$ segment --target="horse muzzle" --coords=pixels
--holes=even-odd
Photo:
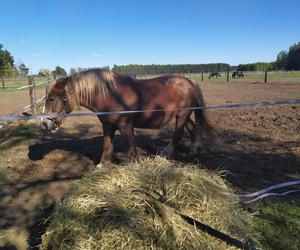
[[[58,127],[63,123],[61,122],[60,122],[54,119],[46,118],[41,120],[41,128],[44,130],[49,130],[53,133],[58,132],[56,131],[60,128]]]

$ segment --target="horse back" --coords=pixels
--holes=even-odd
[[[114,103],[118,105],[117,109],[126,110],[151,110],[153,111],[138,113],[130,116],[133,120],[134,126],[142,128],[158,128],[166,124],[176,116],[176,109],[182,109],[194,106],[197,104],[197,92],[198,90],[191,81],[183,77],[176,75],[166,75],[150,79],[137,80],[127,76],[117,75],[116,78],[116,92],[113,96]],[[180,112],[192,113],[190,110]],[[162,111],[156,112],[152,110],[160,110]]]
[[[141,103],[145,106],[159,106],[159,104],[168,104],[172,106],[172,103],[176,102],[177,107],[187,106],[196,104],[194,103],[189,104],[189,100],[194,100],[198,96],[197,93],[198,90],[195,86],[193,82],[188,79],[178,75],[165,75],[154,78],[148,79],[144,79],[140,80],[125,76],[125,77],[121,75],[118,79],[118,87],[123,90],[121,91],[124,96],[127,93],[135,95],[139,98],[139,103]],[[181,102],[182,104],[178,103]]]

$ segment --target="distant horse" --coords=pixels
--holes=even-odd
[[[138,78],[136,77],[138,76],[134,73],[127,73],[126,76],[128,76],[134,79]]]
[[[220,72],[211,72],[209,76],[209,79],[213,78],[217,78],[222,76],[218,73]]]
[[[232,78],[244,78],[244,73],[241,72],[243,71],[233,71],[232,76]]]
[[[83,106],[94,112],[108,112],[142,110],[146,112],[123,114],[114,113],[107,115],[102,115],[98,116],[103,126],[103,135],[104,139],[102,156],[100,164],[96,165],[99,167],[110,163],[113,150],[113,138],[117,128],[129,145],[128,153],[133,158],[137,157],[136,141],[134,135],[134,128],[150,128],[157,129],[167,124],[175,118],[176,122],[174,135],[172,140],[164,150],[163,153],[169,156],[172,152],[183,136],[184,128],[188,130],[191,136],[192,142],[190,153],[195,155],[202,146],[202,140],[204,137],[211,138],[214,136],[214,130],[207,120],[204,109],[199,109],[194,111],[196,124],[189,118],[194,110],[188,108],[198,106],[202,107],[205,106],[202,93],[199,87],[189,80],[177,75],[168,75],[146,80],[139,80],[104,69],[91,69],[84,71],[75,73],[70,76],[56,80],[48,86],[46,93],[46,98],[44,110],[43,114],[62,114],[69,113],[74,109],[80,106]],[[56,131],[63,121],[64,117],[53,118],[45,118],[41,120],[41,128]],[[160,109],[162,112],[155,112],[154,109]]]

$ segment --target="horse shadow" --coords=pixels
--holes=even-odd
[[[92,138],[88,138],[80,139],[80,136],[71,135],[64,133],[63,135],[55,138],[47,137],[41,140],[40,142],[30,145],[29,148],[28,156],[30,160],[35,161],[41,160],[48,154],[55,150],[61,150],[71,152],[79,155],[83,155],[92,161],[96,166],[100,161],[103,148],[103,136],[97,136]],[[141,133],[137,133],[136,138],[139,153],[145,155],[154,155],[159,154],[161,149],[166,146],[171,137],[170,137],[168,132],[160,133],[159,138],[151,138],[146,135]],[[122,159],[126,158],[126,153],[128,149],[128,146],[123,139],[121,135],[117,134],[114,138],[114,150],[116,157],[114,157],[114,162],[118,163],[122,162]]]
[[[199,167],[214,171],[227,171],[225,178],[231,183],[233,187],[239,190],[254,190],[258,188],[278,182],[287,181],[300,174],[299,166],[300,162],[299,156],[294,152],[286,149],[300,147],[300,141],[279,142],[253,135],[238,133],[235,131],[220,131],[219,136],[223,140],[213,151],[201,152],[197,156],[189,157],[189,151],[190,141],[186,134],[172,158],[184,164],[194,163],[199,165]],[[38,143],[34,144],[30,146],[28,156],[33,161],[40,160],[46,155],[56,149],[72,152],[79,155],[84,155],[96,165],[100,162],[103,143],[103,136],[79,139],[83,137],[63,133],[63,135],[56,138],[47,138]],[[149,130],[140,130],[136,131],[136,139],[138,147],[139,155],[149,156],[159,154],[172,138],[173,131],[167,129],[154,134]],[[118,163],[129,160],[126,157],[127,146],[120,135],[116,135],[114,141],[114,150],[115,154],[114,163]]]

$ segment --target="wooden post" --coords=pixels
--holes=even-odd
[[[203,81],[203,70],[201,73],[201,81]]]
[[[33,76],[28,76],[29,89],[30,101],[30,106],[32,111],[32,115],[35,115],[36,113],[36,102],[35,89],[35,85]]]
[[[269,71],[265,70],[265,76],[264,83],[267,83],[267,72]]]
[[[1,81],[2,83],[2,88],[5,89],[5,81],[3,77]]]
[[[229,71],[227,71],[227,82],[229,82]]]

